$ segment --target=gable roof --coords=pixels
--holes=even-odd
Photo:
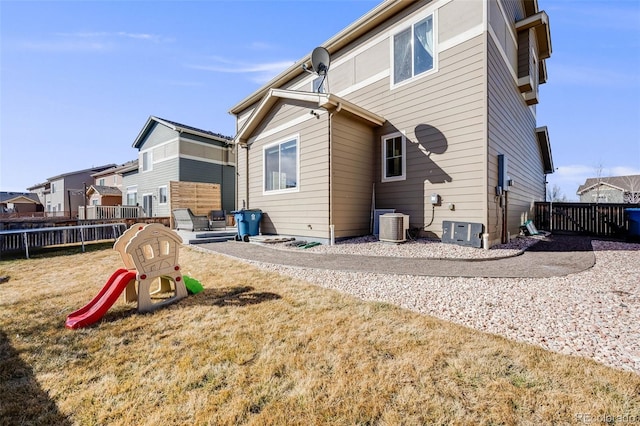
[[[40,204],[40,201],[24,195],[21,195],[14,198],[6,200],[4,203],[14,203],[12,204],[20,203],[25,204],[23,203],[34,204]]]
[[[114,174],[123,172],[134,166],[137,168],[137,164],[138,160],[132,160],[118,166],[115,166],[111,168],[100,171],[91,175],[94,178],[102,176]]]
[[[0,192],[0,203],[10,203],[21,202],[15,200],[22,198],[27,202],[40,203],[38,195],[34,193],[14,192],[6,192],[2,191],[4,192]]]
[[[624,191],[640,192],[640,175],[629,175],[625,176],[608,177],[592,178],[587,178],[584,184],[579,186],[577,191],[577,195],[580,195],[593,189],[601,185],[605,185],[617,190]]]
[[[198,136],[225,143],[231,143],[232,139],[231,137],[187,125],[173,121],[164,119],[154,116],[150,116],[142,129],[136,138],[132,146],[135,148],[140,148],[146,137],[151,131],[155,123],[163,125],[179,133],[186,133]]]
[[[326,49],[332,55],[347,45],[388,20],[403,10],[413,5],[414,1],[398,0],[386,0],[325,42],[320,45]],[[270,88],[278,88],[305,72],[302,66],[311,67],[311,52],[272,79],[260,88],[231,108],[229,113],[236,115],[262,99]],[[538,0],[522,0],[524,5],[525,19],[532,15],[538,13]]]
[[[248,139],[278,100],[283,99],[297,100],[310,103],[312,107],[324,108],[331,111],[348,113],[375,126],[381,126],[386,120],[382,117],[366,110],[344,99],[332,94],[296,91],[279,89],[270,89],[258,106],[253,112],[251,116],[244,124],[234,139],[235,142],[243,145],[247,143]]]
[[[111,168],[116,165],[112,163],[106,165],[95,167],[87,168],[87,169],[70,172],[65,173],[52,177],[48,178],[49,182],[70,176],[79,174],[88,173],[92,174],[98,172]]]
[[[102,196],[122,196],[122,193],[120,189],[116,187],[97,185],[91,185],[87,190],[87,195],[91,195],[94,192]]]

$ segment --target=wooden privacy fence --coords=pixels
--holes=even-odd
[[[596,236],[615,237],[625,236],[629,228],[628,220],[625,209],[639,207],[635,204],[594,203],[536,202],[534,206],[534,222],[537,228],[559,233],[566,233],[583,234]]]
[[[50,246],[68,244],[81,243],[83,253],[85,242],[107,240],[114,240],[120,236],[127,228],[126,223],[112,223],[106,224],[48,227],[14,230],[6,230],[0,231],[0,243],[1,251],[4,252],[24,250],[27,258],[29,258],[29,248]]]
[[[220,184],[192,182],[174,181],[170,181],[170,206],[171,210],[179,208],[190,208],[195,215],[208,215],[213,210],[222,210],[221,192],[221,188]],[[173,218],[171,214],[171,226],[173,229]]]

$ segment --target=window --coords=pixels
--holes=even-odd
[[[298,138],[296,135],[294,138],[264,147],[263,152],[264,178],[264,192],[279,191],[292,191],[298,189]]]
[[[318,93],[326,93],[325,90],[325,80],[326,76],[322,76],[317,78],[312,81],[312,91]]]
[[[105,180],[106,179],[102,178],[98,180],[98,185],[100,186],[104,186],[105,184]]]
[[[159,197],[158,195],[159,200],[159,204],[167,204],[167,198],[168,193],[167,186],[162,186],[158,188]]]
[[[56,191],[56,185],[55,183],[51,183],[51,187],[50,185],[51,190],[51,194],[55,193]]]
[[[394,133],[394,134],[383,136],[382,141],[382,181],[385,182],[387,181],[406,180],[406,138],[400,133]]]
[[[133,206],[137,205],[137,186],[129,186],[131,187],[127,187],[126,198],[126,205]]]
[[[393,83],[397,84],[404,81],[421,74],[434,68],[434,45],[433,14],[426,18],[397,34],[393,38],[393,58],[394,68]]]
[[[151,153],[149,152],[143,152],[141,155],[141,171],[143,172],[151,170]]]

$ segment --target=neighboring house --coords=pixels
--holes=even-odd
[[[116,187],[96,185],[91,185],[87,190],[88,205],[95,206],[117,206],[122,204],[122,191]]]
[[[133,147],[139,149],[138,169],[123,172],[123,202],[129,205],[140,204],[147,216],[171,216],[170,205],[169,182],[174,181],[212,183],[221,184],[222,207],[225,211],[235,210],[235,160],[233,149],[232,138],[215,133],[156,117],[150,116],[134,142]]]
[[[137,168],[137,160],[135,160],[99,172],[92,175],[93,179],[93,184],[87,190],[88,205],[115,206],[123,204],[122,187],[122,173],[133,168]]]
[[[39,200],[41,205],[46,206],[48,197],[50,193],[50,182],[46,181],[48,182],[39,183],[27,188],[28,192],[36,194]]]
[[[20,214],[29,213],[41,212],[44,210],[37,194],[33,193],[15,192],[0,192],[0,213],[16,213]]]
[[[229,110],[237,119],[238,206],[263,209],[262,232],[328,240],[333,228],[336,239],[371,233],[372,199],[377,209],[390,208],[410,216],[411,228],[420,230],[422,235],[442,237],[444,221],[482,224],[489,247],[519,233],[521,224],[532,217],[533,202],[545,200],[545,175],[554,172],[547,129],[536,125],[538,85],[546,82],[545,60],[551,56],[551,43],[548,19],[535,0],[438,0],[414,2],[387,0],[322,45],[332,57],[326,79],[309,72],[311,55],[305,57]]]
[[[85,205],[85,188],[91,185],[94,180],[92,174],[114,167],[115,163],[107,165],[71,172],[48,178],[46,183],[38,184],[26,189],[38,194],[48,216],[73,217],[77,217],[78,213],[78,207]]]
[[[580,198],[580,202],[589,203],[617,203],[640,204],[640,175],[628,175],[626,176],[592,178],[587,178],[584,184],[578,188],[577,194]]]

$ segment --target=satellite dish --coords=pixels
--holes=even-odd
[[[311,60],[312,66],[313,71],[319,75],[326,75],[329,68],[330,62],[330,56],[328,51],[323,47],[316,47],[313,51],[311,56]]]

